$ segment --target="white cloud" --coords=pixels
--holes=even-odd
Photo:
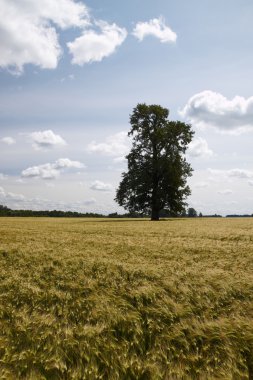
[[[199,137],[195,139],[189,144],[189,146],[186,153],[192,157],[209,157],[213,155],[213,152],[210,148],[209,150],[208,144],[206,140],[200,137]]]
[[[111,184],[107,184],[102,182],[98,180],[95,181],[91,184],[90,189],[98,191],[103,191],[108,192],[112,191],[113,188]]]
[[[53,210],[74,211],[83,212],[90,211],[94,211],[90,209],[88,211],[87,208],[94,207],[97,202],[95,198],[86,199],[81,201],[70,202],[56,201],[46,199],[38,197],[27,198],[22,194],[18,194],[10,192],[5,191],[1,186],[0,189],[0,204],[3,204],[13,209],[20,209],[43,210]],[[97,207],[97,212],[101,211],[100,207]]]
[[[82,163],[78,161],[73,161],[67,158],[60,158],[62,159],[58,159],[55,164],[54,164],[57,169],[72,168],[76,168],[78,169],[85,168],[85,165]]]
[[[209,173],[215,177],[218,176],[224,176],[222,177],[226,176],[226,172],[225,170],[215,169],[209,168],[207,169]],[[212,179],[214,179],[213,176]]]
[[[15,182],[21,184],[25,184],[26,182],[24,179],[20,178],[19,178],[15,180]]]
[[[58,61],[62,53],[56,28],[65,29],[72,27],[84,27],[88,25],[89,21],[89,16],[87,8],[81,1],[67,0],[41,0],[37,1],[31,0],[0,0],[1,17],[0,22],[1,37],[0,42],[0,67],[9,69],[18,74],[22,73],[24,65],[30,63],[38,66],[42,68],[52,69],[57,67]]]
[[[49,188],[55,188],[55,185],[52,183],[46,183],[46,186]]]
[[[92,199],[85,200],[87,201],[79,202],[79,207],[83,205],[88,206],[90,206],[96,204],[97,202],[95,198],[90,198]],[[83,213],[83,210],[82,211]]]
[[[203,181],[204,182],[199,182],[194,185],[195,188],[207,188],[209,184],[208,183]]]
[[[2,142],[8,145],[12,145],[16,143],[15,139],[9,136],[5,136],[7,137],[3,137],[1,140]]]
[[[2,173],[0,173],[0,180],[4,180],[8,177]]]
[[[38,150],[38,149],[49,148],[57,146],[62,146],[66,145],[66,143],[64,139],[59,135],[55,134],[52,130],[47,130],[43,131],[37,131],[33,132],[29,135],[32,141],[33,145],[34,148]]]
[[[204,91],[191,97],[185,106],[180,112],[181,115],[188,120],[195,126],[200,128],[213,127],[224,133],[228,133],[239,134],[249,130],[253,130],[253,97],[246,99],[243,97],[237,96],[230,100],[218,93],[210,91]]]
[[[110,136],[105,139],[105,142],[99,143],[95,141],[93,141],[88,145],[87,150],[90,152],[99,153],[101,154],[110,156],[120,158],[128,153],[130,149],[130,138],[128,137],[126,132],[120,132],[118,133]]]
[[[0,188],[0,196],[5,196],[5,192],[3,188],[1,186]]]
[[[240,178],[238,179],[244,178],[248,179],[249,178],[253,178],[253,172],[251,171],[250,171],[243,169],[232,169],[227,172],[228,176],[231,177]]]
[[[133,35],[140,41],[142,41],[145,37],[149,36],[153,36],[157,38],[163,43],[172,43],[176,42],[177,38],[176,32],[172,31],[170,27],[166,26],[164,19],[161,17],[159,18],[154,18],[147,22],[138,22],[135,27],[133,31]]]
[[[222,190],[218,191],[218,194],[223,195],[229,195],[233,193],[233,191],[229,189],[224,189],[226,190]]]
[[[25,178],[40,178],[48,180],[49,179],[54,179],[58,177],[60,173],[59,170],[55,169],[53,164],[48,163],[42,165],[30,167],[22,171],[21,175]]]
[[[1,202],[10,201],[23,201],[25,198],[23,194],[18,194],[10,192],[6,192],[3,187],[0,187],[0,200]]]
[[[85,165],[78,161],[71,161],[70,159],[66,158],[60,158],[62,159],[58,159],[55,163],[47,163],[42,165],[30,167],[22,171],[21,176],[24,178],[39,178],[47,180],[57,178],[64,169],[73,168],[85,168]]]
[[[218,176],[220,176],[224,178],[227,177],[241,179],[249,179],[253,178],[253,171],[248,170],[244,169],[238,169],[238,168],[227,170],[213,169],[209,168],[208,171],[210,173],[213,175]]]
[[[17,201],[21,201],[25,199],[25,196],[22,194],[18,194],[10,192],[8,192],[7,194],[6,192],[6,197],[12,200]]]
[[[116,157],[112,160],[116,163],[125,163],[126,161],[126,160],[125,156],[118,156],[120,157]]]
[[[73,55],[72,62],[73,64],[82,65],[86,63],[92,63],[90,62],[100,61],[104,58],[112,54],[116,49],[119,46],[123,43],[127,35],[127,31],[123,28],[121,28],[115,24],[110,24],[100,21],[96,23],[102,32],[98,33],[93,30],[88,30],[84,31],[82,35],[76,38],[73,42],[69,42],[67,45],[71,54]]]

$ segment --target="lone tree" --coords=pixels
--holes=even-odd
[[[186,185],[187,177],[191,175],[192,169],[189,163],[187,163],[184,155],[188,145],[191,141],[194,133],[191,129],[191,125],[178,121],[168,121],[169,110],[158,105],[154,105],[138,104],[130,117],[131,129],[127,136],[132,137],[132,148],[130,152],[126,157],[128,161],[128,171],[122,173],[122,180],[117,190],[115,199],[119,205],[132,212],[140,212],[147,215],[151,215],[151,220],[159,220],[159,214],[161,210],[166,209],[172,215],[177,215],[184,211],[186,205],[185,200],[190,193],[190,188]]]

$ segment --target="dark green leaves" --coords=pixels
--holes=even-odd
[[[152,214],[152,219],[156,220],[159,219],[159,212],[166,207],[173,214],[180,214],[184,209],[186,205],[185,198],[190,194],[190,190],[186,183],[187,177],[191,175],[192,170],[190,166],[186,161],[184,155],[188,145],[191,141],[194,133],[191,129],[191,125],[178,121],[169,121],[168,118],[169,113],[168,109],[155,105],[138,104],[130,117],[131,129],[129,133],[133,140],[131,152],[127,155],[128,165],[128,171],[122,174],[122,180],[116,194],[116,201],[122,206],[131,212],[135,211]]]

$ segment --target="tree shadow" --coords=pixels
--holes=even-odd
[[[181,221],[185,221],[188,219],[184,218],[162,218],[158,221],[153,221],[150,219],[134,219],[128,218],[130,219],[124,218],[117,218],[105,219],[101,219],[97,218],[96,220],[85,220],[85,222],[89,222],[109,223],[121,223],[132,222],[130,223],[137,222],[151,222],[155,223],[160,222],[170,222]]]

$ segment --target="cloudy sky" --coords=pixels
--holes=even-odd
[[[192,190],[189,205],[204,213],[253,213],[253,95],[252,82],[253,52],[252,48],[253,34],[253,0],[228,1],[212,0],[129,0],[125,2],[116,0],[0,0],[0,203],[13,208],[52,209],[103,212],[122,211],[114,201],[115,192],[126,164],[124,158],[130,147],[126,134],[129,129],[129,115],[138,103],[157,104],[170,109],[170,118],[191,122],[196,135],[187,153],[187,157],[195,170],[189,181]]]

